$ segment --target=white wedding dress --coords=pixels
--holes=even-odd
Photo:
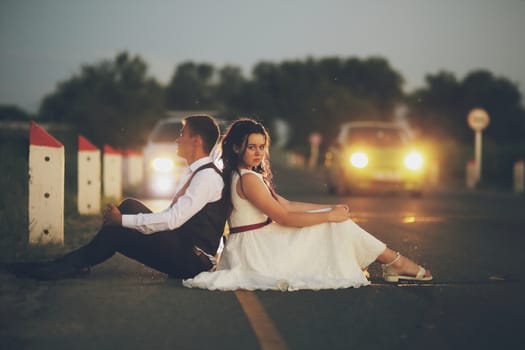
[[[203,272],[191,279],[184,280],[183,285],[187,287],[215,290],[274,290],[291,291],[305,289],[315,290],[324,289],[333,289],[364,286],[370,283],[362,271],[377,258],[385,249],[386,245],[368,233],[351,220],[339,223],[326,223],[300,228],[282,226],[276,223],[271,223],[263,227],[248,231],[229,234],[216,271],[212,272]],[[268,217],[250,203],[237,194],[236,187],[240,175],[234,174],[232,181],[232,201],[234,208],[228,222],[231,228],[264,222]],[[251,170],[241,170],[242,175]],[[255,173],[263,182],[261,174]]]

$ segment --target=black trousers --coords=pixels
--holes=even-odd
[[[117,252],[157,270],[176,278],[191,278],[203,271],[209,270],[213,264],[203,255],[197,256],[191,243],[182,238],[181,232],[177,230],[157,232],[152,234],[144,234],[136,230],[120,227],[104,226],[88,244],[69,254],[65,258],[76,262],[79,267],[92,266],[100,263],[110,258]],[[125,199],[118,207],[122,214],[152,213],[142,202],[134,199]]]

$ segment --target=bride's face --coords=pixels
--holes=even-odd
[[[243,153],[241,162],[243,167],[250,169],[259,165],[263,160],[266,153],[266,140],[264,134],[250,134],[248,137],[246,147]]]

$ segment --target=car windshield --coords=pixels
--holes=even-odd
[[[402,131],[398,129],[370,127],[371,128],[353,128],[348,131],[347,144],[352,145],[356,144],[377,147],[399,147],[404,145],[405,140],[403,137]]]
[[[151,141],[156,142],[174,142],[179,135],[182,127],[181,121],[176,123],[165,123],[161,125],[152,132],[151,137]]]

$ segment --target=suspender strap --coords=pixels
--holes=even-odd
[[[186,182],[183,186],[175,195],[170,205],[170,207],[172,207],[178,199],[179,197],[183,195],[189,186],[193,178],[196,174],[198,172],[201,170],[208,168],[213,168],[216,172],[220,174],[220,170],[216,167],[214,163],[210,162],[201,166],[194,171]]]

